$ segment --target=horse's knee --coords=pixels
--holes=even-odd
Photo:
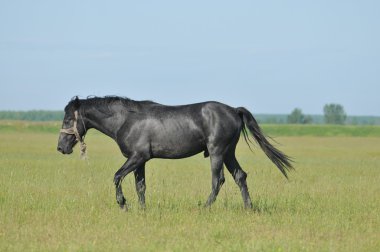
[[[223,176],[221,176],[219,180],[220,187],[221,186],[225,183],[225,177]]]
[[[122,177],[122,176],[117,173],[116,173],[114,177],[114,183],[116,187],[119,187],[121,183]]]

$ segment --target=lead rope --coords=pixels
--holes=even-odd
[[[84,137],[82,138],[79,138],[80,141],[80,158],[84,160],[86,160],[88,159],[87,152],[87,146],[85,142],[84,141]],[[86,129],[82,116],[80,115],[84,129],[85,133],[86,131]],[[75,112],[76,122],[78,118],[78,111],[75,111]],[[79,137],[79,132],[76,130],[78,134]]]

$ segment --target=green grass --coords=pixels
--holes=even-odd
[[[210,161],[201,155],[181,160],[152,160],[147,165],[147,210],[139,211],[133,176],[128,176],[123,183],[124,192],[130,205],[130,212],[123,212],[117,207],[112,180],[114,173],[125,161],[114,142],[97,132],[90,132],[86,139],[88,147],[89,161],[80,161],[78,148],[72,156],[61,155],[56,150],[58,134],[51,134],[49,130],[0,130],[0,251],[164,251],[380,251],[380,137],[319,137],[307,136],[275,137],[280,149],[296,159],[296,171],[289,174],[291,179],[287,182],[257,147],[251,154],[244,141],[240,141],[237,152],[238,159],[248,174],[248,182],[254,206],[254,211],[245,211],[239,190],[230,176],[226,172],[226,181],[214,205],[209,209],[202,208],[211,188]]]

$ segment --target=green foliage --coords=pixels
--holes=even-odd
[[[306,116],[303,114],[301,109],[297,108],[295,108],[288,117],[287,119],[287,123],[292,124],[309,124],[313,122],[313,120],[311,116]]]
[[[293,124],[302,124],[304,120],[304,114],[303,114],[301,109],[297,108],[295,108],[288,117],[287,120],[288,123]]]
[[[347,116],[346,124],[355,125],[380,125],[380,117],[372,116]]]
[[[288,115],[282,114],[256,114],[254,115],[258,122],[263,124],[285,124],[287,123]],[[380,117],[378,116],[347,116],[347,118],[345,124],[350,125],[380,125]],[[307,124],[325,124],[325,119],[323,115],[306,115],[305,122]]]
[[[326,104],[324,107],[324,111],[325,123],[330,124],[344,124],[347,118],[347,116],[342,105],[338,104]]]
[[[272,124],[286,124],[287,120],[287,115],[281,114],[254,114],[254,116],[259,123]]]
[[[203,205],[210,191],[211,180],[209,159],[204,159],[203,155],[181,160],[152,160],[148,162],[146,171],[147,189],[147,210],[139,211],[135,190],[133,174],[129,174],[123,182],[123,189],[130,206],[130,212],[122,212],[116,204],[113,182],[113,174],[125,161],[115,143],[103,135],[90,131],[86,139],[89,153],[89,161],[80,160],[78,146],[71,156],[64,156],[56,151],[57,134],[22,132],[4,132],[0,130],[0,251],[380,251],[380,200],[379,196],[380,186],[380,142],[378,137],[355,138],[349,137],[289,137],[278,139],[282,151],[296,159],[296,171],[289,174],[290,180],[286,180],[258,148],[252,153],[244,142],[240,141],[237,151],[238,160],[248,174],[247,182],[252,196],[254,211],[244,211],[240,191],[225,168],[226,180],[214,205],[209,209],[204,209]]]
[[[64,116],[64,112],[60,111],[51,111],[37,110],[34,110],[30,111],[0,111],[0,120],[15,120],[36,121],[58,121],[62,120]]]

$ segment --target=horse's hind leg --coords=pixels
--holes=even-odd
[[[232,153],[228,155],[227,154],[225,160],[224,158],[224,162],[227,168],[233,177],[236,183],[239,187],[241,192],[245,207],[248,208],[252,208],[252,204],[247,185],[246,181],[247,175],[242,169],[236,159],[234,152],[230,152]]]
[[[207,207],[211,205],[216,199],[221,187],[223,184],[225,180],[223,170],[223,160],[222,156],[215,155],[211,155],[210,159],[211,161],[212,182],[212,189],[211,194],[210,194],[205,206]]]
[[[145,208],[145,192],[146,188],[145,181],[145,165],[138,167],[134,172],[135,178],[135,182],[136,190],[139,200],[140,205],[144,210]]]

